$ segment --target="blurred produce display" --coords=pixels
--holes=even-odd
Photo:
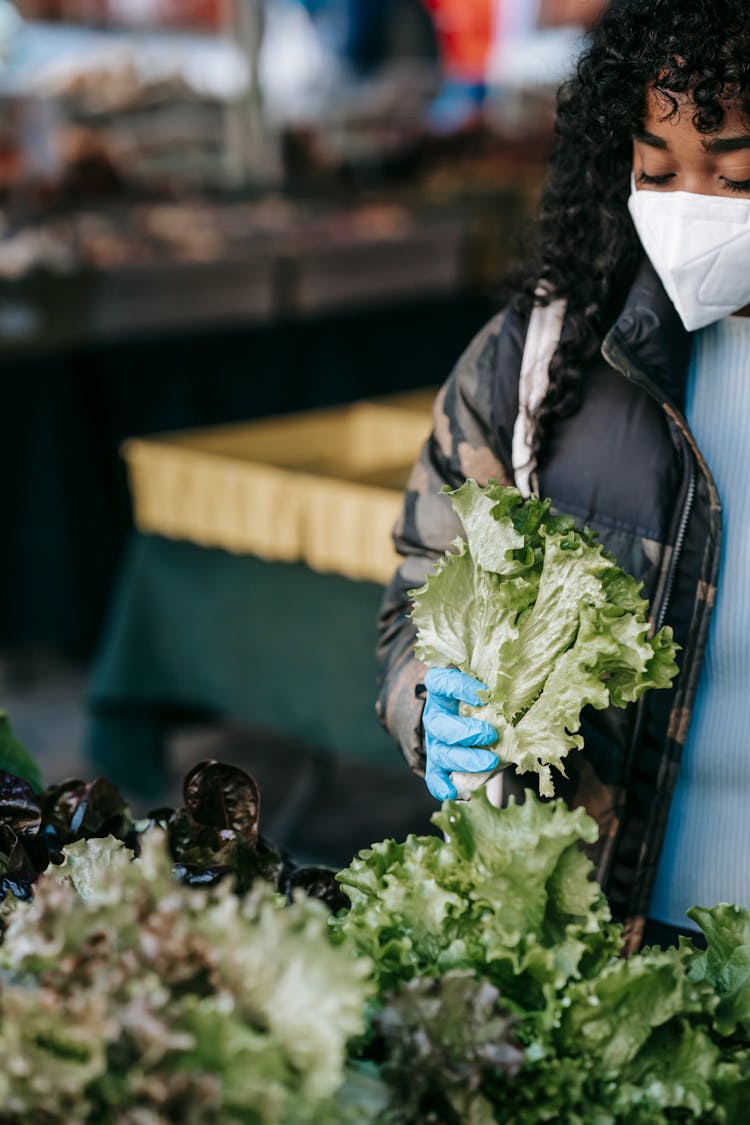
[[[49,203],[50,197],[109,196],[137,186],[158,192],[188,187],[217,187],[229,181],[229,119],[252,90],[253,49],[260,37],[250,30],[247,44],[227,28],[221,34],[170,29],[114,28],[58,23],[21,23],[9,39],[4,64],[0,69],[0,95],[11,112],[11,138],[19,153],[13,176],[2,180],[4,192],[31,188],[40,204]],[[109,177],[91,175],[91,164],[109,167]]]
[[[221,19],[221,0],[20,0],[19,7],[24,16],[35,19],[147,26],[207,27],[216,29]]]
[[[51,216],[25,227],[6,222],[5,237],[0,239],[0,347],[60,347],[87,340],[112,339],[146,331],[256,323],[415,298],[487,290],[499,281],[505,246],[526,211],[526,199],[508,190],[492,199],[479,198],[470,206],[459,204],[413,207],[395,203],[365,203],[337,208],[273,197],[254,203],[206,201],[125,204],[109,208],[82,208]]]
[[[602,0],[522,0],[507,6],[479,0],[382,0],[178,0],[25,0],[16,7],[4,0],[0,4],[0,97],[13,104],[11,131],[20,152],[21,180],[55,185],[79,155],[81,128],[94,135],[99,156],[116,166],[121,180],[157,191],[187,184],[203,187],[293,185],[303,157],[317,169],[377,172],[396,154],[422,161],[425,140],[441,141],[460,133],[481,133],[494,151],[522,138],[522,162],[544,160],[538,141],[550,133],[555,88],[573,64],[583,26],[601,10]],[[457,154],[449,150],[442,155],[451,163]]]
[[[183,292],[167,267],[195,268],[197,284],[206,288],[199,269],[244,262],[251,277],[233,275],[228,287],[255,291],[249,302],[228,302],[224,320],[265,318],[298,313],[296,262],[346,248],[357,258],[341,296],[378,246],[404,247],[397,271],[420,254],[445,289],[447,255],[456,261],[447,271],[454,289],[493,289],[505,267],[511,235],[535,199],[551,142],[552,90],[494,87],[470,129],[435,130],[433,108],[442,81],[437,57],[425,37],[429,5],[390,2],[382,65],[356,75],[319,23],[321,6],[288,0],[184,0],[28,0],[18,9],[0,0],[0,98],[4,109],[0,131],[0,344],[35,341],[49,344],[143,328],[140,316],[81,311],[102,276],[156,268],[165,294]],[[67,328],[50,333],[47,311],[59,277],[78,280],[81,293],[66,292]],[[420,290],[421,280],[405,273],[400,286],[364,286],[360,300]],[[44,298],[20,292],[30,279],[45,277]],[[160,303],[180,306],[174,294]],[[169,328],[168,309],[159,321]]]

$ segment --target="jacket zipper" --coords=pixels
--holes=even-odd
[[[696,492],[696,475],[693,455],[685,442],[687,454],[690,458],[688,482],[669,569],[657,616],[654,621],[654,631],[657,632],[664,626],[674,590],[675,581],[691,515],[693,510]],[[628,784],[634,760],[635,751],[642,737],[648,696],[644,694],[638,702],[635,721],[628,751],[626,770]],[[609,863],[606,875],[609,876]]]
[[[677,571],[687,532],[688,525],[694,505],[696,490],[696,478],[694,457],[692,451],[688,450],[690,461],[688,487],[682,514],[675,542],[669,571],[655,628],[656,633],[663,627],[672,597]]]
[[[686,452],[689,457],[689,467],[688,482],[668,573],[657,616],[654,620],[654,631],[658,632],[664,625],[671,601],[680,560],[686,537],[689,521],[693,510],[696,492],[696,474],[693,454],[685,441]],[[640,698],[636,706],[636,716],[626,760],[626,786],[629,786],[636,750],[642,738],[648,698],[647,694]],[[611,869],[611,862],[617,849],[615,845],[608,856],[604,877],[608,880]]]

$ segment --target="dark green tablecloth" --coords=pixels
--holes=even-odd
[[[396,747],[380,726],[373,712],[376,692],[375,621],[382,590],[377,585],[314,572],[304,566],[273,563],[135,533],[128,547],[89,688],[92,720],[88,750],[96,768],[121,784],[144,793],[158,792],[163,776],[163,742],[166,726],[198,716],[234,720],[298,739],[312,750],[403,769]]]

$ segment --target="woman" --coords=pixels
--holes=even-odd
[[[733,901],[750,907],[750,763],[748,694],[750,602],[744,546],[750,543],[750,491],[745,482],[750,392],[750,9],[745,0],[620,0],[595,28],[574,77],[559,93],[556,154],[541,202],[533,250],[506,306],[472,343],[436,399],[433,432],[413,473],[395,540],[405,559],[386,593],[380,625],[381,718],[438,800],[454,794],[449,772],[485,770],[494,763],[489,733],[457,715],[459,700],[476,702],[476,685],[458,672],[430,671],[415,660],[407,591],[419,585],[461,528],[440,488],[459,486],[466,477],[530,485],[595,531],[624,568],[643,580],[656,624],[670,623],[680,644],[681,673],[671,692],[651,693],[638,707],[585,714],[585,752],[570,757],[570,780],[559,788],[571,805],[585,805],[601,826],[594,859],[616,916],[625,922],[628,947],[635,950],[646,936],[669,942],[688,922],[683,913],[689,905]],[[525,435],[527,456],[518,459],[519,433]]]

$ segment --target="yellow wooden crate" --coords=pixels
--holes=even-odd
[[[136,524],[142,531],[284,562],[301,561],[315,569],[383,583],[388,581],[398,561],[391,542],[391,532],[400,510],[409,472],[430,429],[433,391],[419,391],[337,408],[312,411],[235,425],[187,431],[127,441],[122,449],[127,462]]]

